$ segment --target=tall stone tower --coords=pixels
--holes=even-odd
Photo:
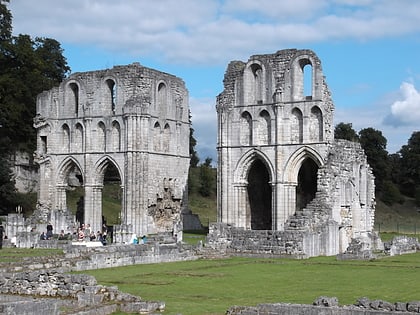
[[[233,61],[228,65],[224,80],[224,90],[217,98],[218,128],[218,224],[227,224],[230,230],[236,229],[237,238],[241,238],[239,231],[278,231],[278,246],[273,250],[279,253],[300,256],[329,255],[344,252],[352,240],[359,237],[366,238],[373,228],[374,206],[374,179],[363,152],[358,144],[345,141],[335,141],[333,131],[334,105],[323,74],[319,58],[310,50],[287,49],[271,54],[251,56],[247,62]],[[285,240],[293,240],[293,249],[285,249]],[[230,244],[239,244],[231,240],[233,234],[225,235]],[[243,245],[243,250],[253,250]]]
[[[84,191],[83,216],[78,220],[90,225],[95,232],[102,227],[102,190],[105,173],[111,167],[121,183],[121,225],[115,228],[121,232],[118,241],[126,241],[129,233],[143,234],[163,232],[177,232],[182,229],[181,212],[187,201],[187,182],[189,163],[189,135],[190,131],[188,99],[188,92],[183,81],[175,76],[144,67],[135,63],[127,66],[118,66],[105,70],[73,74],[58,86],[39,95],[37,102],[37,114],[34,125],[37,130],[37,143],[36,160],[40,167],[40,185],[37,214],[39,222],[52,221],[58,231],[62,229],[67,232],[70,228],[68,221],[72,217],[67,208],[66,192],[76,186],[82,186]]]

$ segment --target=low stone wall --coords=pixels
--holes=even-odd
[[[380,300],[370,300],[367,298],[360,298],[354,305],[342,306],[338,306],[338,301],[336,298],[324,297],[320,297],[311,305],[281,303],[269,304],[260,304],[254,307],[237,306],[233,306],[225,313],[228,315],[285,315],[299,315],[303,314],[308,315],[379,315],[402,314],[420,314],[420,301],[391,303]]]
[[[162,311],[166,305],[162,302],[152,302],[142,301],[140,297],[121,292],[115,287],[108,287],[97,284],[96,279],[92,276],[80,274],[63,274],[61,271],[44,269],[30,272],[8,273],[3,273],[0,282],[0,294],[5,294],[15,296],[53,297],[58,299],[51,299],[47,300],[43,299],[21,299],[9,300],[8,303],[0,303],[0,308],[7,309],[14,308],[16,314],[60,314],[60,311],[67,308],[71,314],[75,314],[81,311],[87,312],[91,310],[97,311],[97,307],[110,306],[108,310],[114,312],[118,309],[122,311],[131,310],[137,313],[155,311]],[[47,312],[43,308],[48,303]],[[42,312],[34,312],[34,309],[42,310]],[[102,308],[102,313],[109,314]],[[7,296],[3,295],[2,297],[3,301]]]
[[[229,224],[215,223],[210,225],[206,243],[208,247],[219,250],[224,253],[238,255],[254,255],[262,257],[269,256],[299,258],[306,258],[323,255],[331,255],[330,248],[330,243],[335,243],[336,239],[331,239],[333,233],[329,233],[330,225],[326,224],[311,231],[313,232],[300,229],[289,229],[285,231],[261,230],[246,230],[242,228],[237,228]]]
[[[385,242],[384,245],[385,253],[391,256],[398,255],[413,253],[414,253],[418,250],[420,250],[420,242],[419,244],[418,238],[405,236],[396,236],[389,242]]]

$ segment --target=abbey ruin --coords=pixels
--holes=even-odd
[[[247,62],[233,61],[228,65],[224,80],[224,90],[217,98],[218,128],[218,224],[212,226],[209,237],[211,245],[218,248],[226,248],[232,252],[289,255],[303,257],[343,254],[353,241],[359,242],[364,249],[370,249],[374,220],[375,199],[374,190],[374,178],[363,151],[358,143],[334,139],[333,126],[334,105],[322,71],[321,63],[315,53],[309,50],[287,49],[271,54],[251,56]]]
[[[90,224],[92,231],[100,231],[103,224],[102,209],[102,190],[105,173],[111,168],[121,186],[121,225],[114,227],[117,242],[127,242],[132,232],[140,235],[161,232],[182,233],[181,212],[187,201],[186,189],[189,163],[189,119],[188,92],[183,81],[175,76],[144,67],[136,63],[126,66],[117,66],[107,70],[71,74],[61,85],[39,95],[37,102],[37,114],[34,125],[37,130],[37,150],[35,154],[40,176],[39,182],[38,205],[36,212],[38,222],[45,223],[50,221],[57,231],[73,232],[74,224]],[[66,199],[67,192],[76,187],[83,187],[84,197],[81,203],[81,212],[76,219],[68,209]]]
[[[271,54],[251,56],[247,62],[233,61],[228,65],[224,79],[224,91],[217,97],[218,131],[218,145],[217,222],[210,226],[206,245],[214,249],[235,253],[269,254],[302,257],[344,254],[354,250],[371,252],[375,207],[374,178],[363,151],[358,143],[334,139],[334,105],[318,57],[310,50],[287,49]],[[187,88],[181,78],[135,64],[104,70],[72,74],[58,86],[39,95],[34,123],[38,137],[36,161],[39,165],[39,182],[38,205],[33,217],[23,222],[10,216],[6,228],[9,235],[34,228],[41,232],[49,221],[58,230],[71,234],[80,223],[90,224],[93,231],[100,230],[103,223],[102,202],[104,180],[110,173],[121,185],[120,224],[114,226],[114,242],[126,244],[132,235],[171,233],[179,242],[182,238],[182,215],[188,208],[187,188],[190,126]],[[77,187],[84,189],[77,215],[67,208],[67,193]]]

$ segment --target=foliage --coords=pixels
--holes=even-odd
[[[353,142],[357,142],[359,141],[359,137],[355,130],[352,127],[352,123],[347,123],[341,122],[335,126],[334,133],[334,138],[337,139],[341,139],[348,140]]]
[[[197,167],[197,166],[199,162],[199,158],[196,150],[195,147],[197,143],[196,139],[194,137],[194,129],[191,127],[190,128],[190,140],[189,145],[190,163],[190,167]],[[189,116],[190,124],[191,125],[191,113]]]
[[[318,296],[336,296],[341,304],[352,304],[359,298],[365,296],[371,299],[383,299],[390,302],[418,300],[418,281],[420,281],[420,273],[412,272],[420,267],[420,253],[408,255],[397,256],[371,261],[337,261],[335,257],[321,257],[304,260],[248,258],[236,258],[141,265],[84,272],[95,276],[99,283],[105,285],[118,285],[119,290],[140,296],[145,300],[163,300],[166,304],[165,314],[224,314],[231,305],[255,305],[261,303],[274,303],[278,302],[311,304]]]
[[[390,169],[388,159],[388,153],[386,150],[387,139],[383,136],[381,131],[370,128],[364,128],[359,133],[360,143],[367,157],[367,161],[372,168],[373,173],[375,177],[375,183],[377,191],[382,191],[384,181],[390,179]]]
[[[414,196],[415,192],[420,186],[420,131],[413,132],[413,133],[408,141],[407,145],[404,145],[399,152],[401,156],[400,165],[400,169],[401,175],[400,180],[400,184],[404,192],[410,196]]]
[[[216,170],[211,167],[212,158],[207,158],[205,162],[206,163],[201,164],[200,167],[200,182],[199,193],[204,197],[208,197],[216,193]]]
[[[36,98],[38,94],[60,83],[70,70],[59,42],[53,39],[37,37],[33,39],[28,35],[12,36],[12,15],[6,5],[9,1],[1,0],[0,5],[0,145],[1,149],[0,156],[0,211],[11,211],[15,208],[19,196],[15,195],[14,183],[10,171],[10,164],[5,161],[17,150],[22,150],[32,153],[35,147],[35,131],[33,127],[33,119],[36,113]]]
[[[388,205],[392,205],[395,203],[403,203],[404,199],[398,188],[393,182],[389,180],[385,180],[383,183],[380,197],[383,202]]]

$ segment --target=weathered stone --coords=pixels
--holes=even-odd
[[[233,251],[259,253],[280,253],[300,257],[343,254],[353,239],[357,237],[363,244],[363,250],[372,250],[371,233],[373,229],[375,203],[373,175],[360,144],[343,140],[335,140],[333,130],[334,105],[321,68],[321,63],[315,53],[309,50],[286,49],[272,54],[251,56],[247,62],[234,61],[229,64],[224,77],[224,90],[217,98],[218,128],[218,223],[228,224],[230,229],[248,230],[255,231],[254,245],[247,241],[240,244],[227,236],[222,236],[218,242],[217,237],[209,236],[210,246],[229,249],[233,245]],[[259,230],[265,230],[285,232],[280,243],[264,242],[259,238]],[[305,71],[310,71],[311,82],[303,82]],[[211,232],[224,233],[217,227],[213,227]],[[306,92],[304,83],[309,83],[310,89]],[[297,239],[292,237],[292,232],[300,235]]]
[[[313,305],[320,306],[324,306],[329,307],[334,306],[338,306],[338,300],[336,297],[332,297],[322,296],[318,298],[313,302]]]

